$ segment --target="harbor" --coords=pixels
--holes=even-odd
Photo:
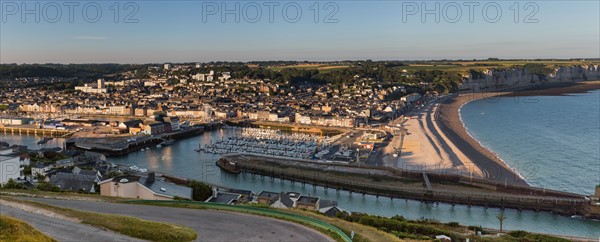
[[[222,171],[216,166],[216,162],[221,156],[217,154],[194,152],[199,142],[203,145],[210,144],[211,140],[218,140],[239,135],[239,130],[233,129],[209,130],[198,136],[177,141],[173,145],[160,148],[152,148],[143,152],[135,152],[122,156],[108,157],[109,162],[128,167],[136,165],[139,169],[158,170],[165,174],[199,180],[226,187],[255,191],[290,192],[296,192],[338,201],[340,207],[355,212],[360,212],[389,217],[399,215],[412,219],[428,218],[446,222],[454,221],[466,225],[480,226],[494,228],[498,226],[498,222],[495,216],[501,211],[501,208],[472,206],[457,204],[453,206],[446,203],[422,202],[418,200],[390,198],[386,197],[347,191],[342,189],[337,190],[318,185],[314,186],[307,182],[304,186],[297,179],[294,183],[290,180],[257,175],[253,176],[249,173],[242,173],[238,175]],[[505,229],[517,230],[524,229],[535,232],[592,238],[600,236],[598,229],[600,222],[592,220],[549,213],[505,208],[503,212],[507,218],[504,223]],[[43,137],[30,135],[6,135],[0,134],[0,140],[13,144],[27,145],[31,148],[37,147],[36,142]],[[45,146],[61,146],[65,139],[54,139]]]
[[[299,133],[297,132],[286,134],[279,130],[263,129],[259,128],[233,127],[227,127],[231,129],[238,129],[241,131],[239,136],[229,137],[226,139],[222,138],[214,143],[204,145],[204,148],[200,146],[196,151],[217,154],[240,153],[262,154],[269,156],[273,156],[308,159],[312,158],[317,152],[327,150],[331,143],[340,137],[340,135],[331,137],[306,133]]]
[[[172,145],[175,141],[186,138],[197,136],[204,132],[204,126],[192,126],[180,130],[158,135],[147,136],[123,137],[93,138],[71,138],[66,140],[65,143],[67,149],[74,149],[88,151],[92,151],[104,154],[108,156],[119,156],[126,155],[133,152]]]

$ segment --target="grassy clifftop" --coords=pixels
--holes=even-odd
[[[6,216],[0,215],[0,241],[30,242],[54,242],[55,240],[43,234],[28,224],[24,222],[14,218]]]

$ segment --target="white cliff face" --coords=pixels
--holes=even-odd
[[[566,66],[557,68],[551,73],[545,76],[540,76],[536,74],[529,73],[525,68],[517,67],[503,70],[493,69],[488,69],[484,71],[482,76],[474,77],[468,74],[463,76],[463,82],[459,90],[471,90],[475,91],[495,89],[520,88],[534,86],[546,83],[569,82],[574,82],[592,80],[600,80],[600,65],[580,65],[578,66]]]
[[[572,82],[586,80],[596,80],[600,79],[600,65],[583,65],[581,66],[572,66],[560,67],[554,70],[554,72],[548,75],[549,79],[555,82],[567,82],[571,81]]]

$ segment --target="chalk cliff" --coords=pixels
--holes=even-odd
[[[571,82],[594,80],[600,80],[600,65],[577,65],[573,66],[562,66],[552,70],[548,75],[543,75],[531,73],[525,68],[521,67],[517,67],[505,69],[488,69],[479,73],[467,74],[463,76],[463,82],[459,90],[471,90],[475,91],[497,89],[520,88],[534,86],[546,83]]]

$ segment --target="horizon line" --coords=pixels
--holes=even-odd
[[[451,58],[429,59],[369,59],[371,58],[363,59],[328,60],[295,60],[291,59],[287,60],[279,59],[281,60],[222,60],[200,61],[174,61],[152,62],[80,62],[76,63],[58,62],[48,62],[44,63],[34,62],[19,63],[15,62],[0,62],[0,65],[75,65],[98,64],[108,64],[131,65],[141,65],[164,64],[176,64],[199,63],[208,63],[221,62],[230,63],[239,62],[243,63],[260,62],[297,62],[320,63],[343,62],[371,61],[374,62],[383,62],[387,61],[394,62],[417,62],[452,61],[456,62],[465,61],[504,61],[519,60],[534,61],[538,60],[555,61],[600,61],[600,57],[582,57],[560,58],[502,58],[490,57],[485,59],[477,58]]]

